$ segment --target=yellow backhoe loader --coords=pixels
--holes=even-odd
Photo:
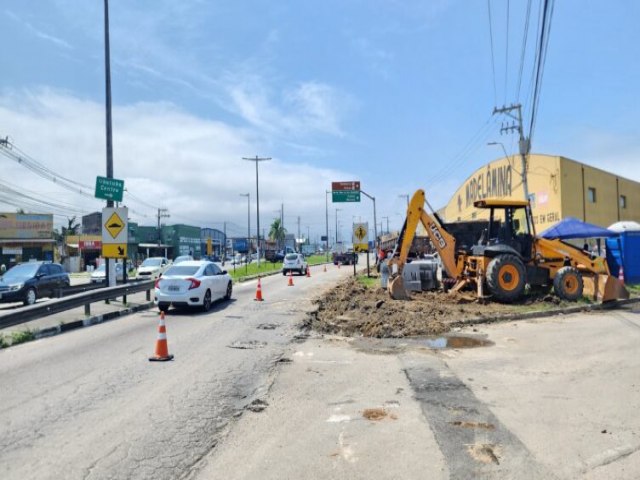
[[[428,204],[423,190],[417,190],[413,196],[407,210],[407,215],[392,257],[389,262],[393,277],[387,289],[393,299],[409,299],[402,278],[402,269],[406,263],[419,221],[423,225],[439,255],[444,273],[453,281],[452,291],[474,288],[480,298],[486,294],[501,302],[514,302],[524,295],[526,284],[533,288],[553,290],[560,299],[575,301],[585,294],[597,301],[607,301],[628,298],[629,294],[620,281],[611,275],[604,258],[591,256],[571,244],[558,240],[550,240],[536,236],[529,202],[520,200],[488,199],[473,202],[477,209],[489,209],[489,223],[477,243],[467,250],[457,249],[455,237],[448,232],[444,223]],[[427,213],[424,208],[426,202],[432,213]]]

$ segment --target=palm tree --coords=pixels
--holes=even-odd
[[[270,240],[276,241],[279,247],[284,244],[285,236],[287,232],[283,226],[280,218],[275,218],[270,227],[269,236]]]

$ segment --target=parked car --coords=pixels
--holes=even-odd
[[[38,297],[52,297],[58,289],[64,288],[70,286],[70,278],[61,265],[56,263],[46,262],[27,262],[15,266],[9,269],[5,274],[0,277],[0,302],[5,303],[22,301],[26,305],[34,305]]]
[[[283,275],[285,275],[289,272],[297,271],[301,275],[305,275],[308,265],[303,255],[298,253],[289,253],[285,255],[282,270]]]
[[[186,261],[192,261],[195,259],[190,255],[181,255],[183,256],[179,256],[174,259],[173,263],[176,264]]]
[[[200,260],[196,261],[186,261],[174,264],[155,282],[155,301],[160,311],[166,312],[172,304],[175,307],[185,307],[200,306],[204,311],[208,311],[214,301],[221,299],[230,300],[232,293],[232,280],[230,275],[218,265],[208,261]]]
[[[106,263],[102,263],[98,268],[91,273],[90,279],[91,283],[102,283],[106,281]],[[116,281],[119,282],[123,281],[124,277],[123,267],[122,263],[115,263],[116,275]]]
[[[150,257],[145,259],[137,270],[136,279],[141,280],[154,280],[160,277],[170,264],[170,261],[164,257]]]

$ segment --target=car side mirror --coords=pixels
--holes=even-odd
[[[223,270],[221,273],[221,275],[224,275],[228,273],[227,270]]]

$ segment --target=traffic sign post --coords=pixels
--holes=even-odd
[[[97,176],[96,179],[95,197],[98,198],[110,201],[122,202],[124,187],[124,181],[117,179]]]
[[[102,211],[102,254],[104,258],[116,258],[127,259],[128,230],[128,207],[115,208],[111,207],[105,207]]]
[[[353,235],[352,239],[353,247],[355,252],[368,252],[368,223],[353,223]]]

